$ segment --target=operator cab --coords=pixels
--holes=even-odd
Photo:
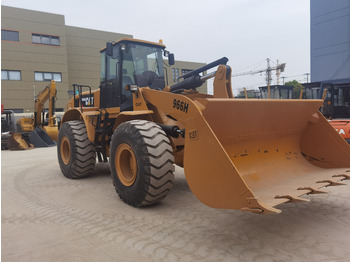
[[[320,110],[326,118],[331,119],[339,119],[343,118],[348,119],[350,116],[350,78],[345,79],[331,80],[326,81],[309,83],[304,85],[306,90],[306,99],[323,99],[324,91],[327,90],[326,94],[324,98],[324,105]]]
[[[336,119],[341,118],[350,118],[350,82],[347,83],[326,83],[322,85],[322,90],[327,89],[323,110],[323,112],[326,118]],[[346,80],[349,81],[349,79]]]
[[[116,42],[107,43],[107,47],[101,50],[101,76],[100,87],[101,93],[100,102],[101,108],[120,107],[120,111],[127,111],[133,109],[132,92],[125,89],[125,85],[136,85],[139,87],[149,87],[152,89],[162,90],[165,86],[163,61],[162,54],[169,56],[169,65],[174,64],[173,54],[165,50],[165,45],[158,43],[154,43],[133,39],[122,39]]]

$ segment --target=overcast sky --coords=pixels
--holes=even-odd
[[[208,63],[224,56],[230,58],[228,63],[232,68],[234,73],[247,72],[266,68],[266,57],[272,60],[271,66],[275,66],[277,58],[282,63],[287,63],[285,71],[281,76],[286,76],[285,81],[296,79],[301,82],[306,81],[305,73],[310,73],[310,5],[309,0],[178,0],[174,1],[160,0],[111,0],[99,1],[77,0],[1,0],[2,5],[10,6],[65,15],[65,21],[67,25],[127,34],[131,34],[136,38],[157,42],[162,38],[168,50],[174,53],[177,60],[190,61]],[[258,74],[231,78],[234,92],[243,87],[251,89],[265,84],[265,74]],[[273,85],[277,78],[273,75]]]

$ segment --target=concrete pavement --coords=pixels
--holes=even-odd
[[[331,187],[328,194],[311,196],[309,203],[286,204],[281,206],[282,215],[259,215],[230,210],[218,210],[207,207],[197,200],[188,187],[182,169],[177,168],[173,190],[167,198],[157,205],[144,208],[134,208],[127,205],[119,199],[114,189],[108,165],[98,163],[93,176],[77,180],[66,179],[61,173],[57,162],[56,148],[44,148],[25,151],[2,151],[1,161],[2,189],[2,261],[260,261],[350,261],[350,186]]]

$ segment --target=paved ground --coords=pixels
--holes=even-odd
[[[312,202],[283,205],[283,214],[262,216],[229,210],[215,210],[200,203],[189,190],[182,169],[177,169],[174,188],[170,196],[156,206],[145,208],[132,208],[125,204],[118,198],[111,181],[108,165],[98,165],[94,175],[88,178],[77,180],[67,180],[61,173],[56,160],[56,147],[26,151],[2,151],[1,167],[2,175],[2,261],[157,261],[350,261],[350,186],[330,187],[331,194],[312,196]]]

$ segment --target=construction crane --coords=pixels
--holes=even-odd
[[[260,73],[266,73],[266,83],[268,87],[268,96],[270,99],[270,87],[272,79],[271,74],[271,72],[275,70],[276,72],[277,85],[279,85],[280,73],[285,71],[284,70],[286,65],[286,63],[279,64],[279,62],[277,59],[277,64],[275,67],[271,67],[270,64],[271,59],[267,58],[267,68],[262,69],[258,70],[249,71],[235,74],[232,74],[232,77],[234,77],[246,75],[252,75]]]

